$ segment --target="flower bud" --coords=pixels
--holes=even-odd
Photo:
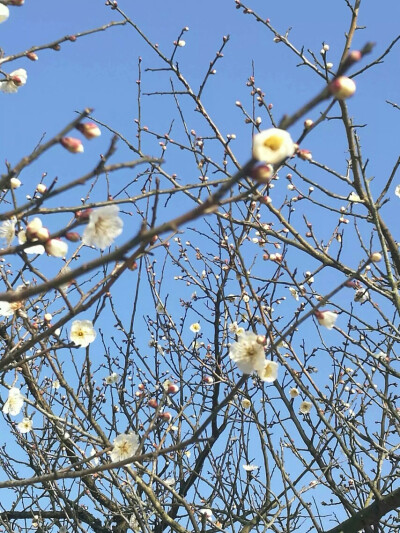
[[[84,152],[84,148],[82,143],[79,139],[71,137],[65,137],[60,140],[61,145],[69,151],[69,152],[74,153],[80,153]]]
[[[9,17],[9,10],[7,6],[3,4],[0,4],[0,23],[5,22]]]
[[[28,52],[26,55],[26,57],[32,61],[37,61],[38,59],[38,55],[36,53],[32,52]]]
[[[41,219],[37,217],[36,217],[30,221],[27,226],[25,232],[27,241],[31,241],[37,239],[37,235],[39,231],[43,229],[43,225]],[[47,237],[47,239],[49,234],[48,232]]]
[[[312,154],[310,151],[310,150],[305,149],[301,149],[297,151],[298,158],[299,156],[302,160],[306,160],[308,161],[312,160]]]
[[[314,124],[313,120],[309,119],[306,119],[304,122],[304,126],[307,130],[308,129]]]
[[[371,261],[376,262],[380,262],[382,258],[382,254],[378,252],[373,252],[370,257]]]
[[[97,124],[90,122],[86,123],[81,123],[76,126],[76,129],[82,133],[85,137],[85,138],[89,140],[99,136],[101,135],[101,131]]]
[[[329,89],[330,93],[338,99],[341,100],[345,99],[351,96],[355,93],[356,89],[356,85],[354,81],[349,78],[344,76],[340,76],[332,81],[329,85]]]
[[[73,242],[78,242],[80,241],[80,237],[79,233],[75,232],[67,232],[66,234],[65,232],[65,237],[68,241]]]
[[[46,184],[40,183],[36,186],[36,191],[41,194],[44,194],[47,190]]]
[[[178,392],[179,390],[179,386],[175,384],[172,383],[168,385],[167,389],[167,393],[170,394],[174,394]]]
[[[148,406],[154,408],[154,409],[157,408],[158,404],[156,399],[154,398],[153,398],[148,401]]]
[[[19,188],[21,185],[21,181],[17,178],[14,177],[10,179],[10,187],[13,189]]]
[[[52,318],[52,314],[50,313],[46,313],[44,316],[44,320],[47,322],[51,322]]]
[[[251,172],[251,177],[256,181],[261,184],[268,184],[270,181],[273,174],[273,169],[272,165],[267,164],[263,164],[253,168]]]

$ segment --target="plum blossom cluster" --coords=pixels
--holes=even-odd
[[[263,381],[271,383],[277,379],[279,363],[265,359],[265,338],[250,331],[243,331],[236,342],[231,345],[229,354],[231,359],[244,374],[250,374],[255,371]]]
[[[20,244],[31,243],[40,243],[25,248],[25,252],[29,254],[42,254],[46,251],[48,255],[62,258],[66,257],[68,250],[68,244],[64,241],[58,238],[50,238],[50,232],[43,224],[40,218],[36,217],[27,224],[27,225],[25,230],[20,230],[18,234],[18,239]],[[12,240],[12,235],[15,231],[15,227],[16,221],[9,220],[11,221],[5,221],[2,226],[3,230],[0,233],[1,236],[7,234],[6,240],[9,244]]]

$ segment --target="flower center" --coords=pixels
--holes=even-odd
[[[267,148],[272,149],[270,150],[275,151],[279,150],[282,145],[284,141],[282,137],[278,135],[272,135],[266,139],[263,144]]]

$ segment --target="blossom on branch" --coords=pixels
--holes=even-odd
[[[124,460],[134,456],[139,446],[139,441],[138,436],[132,432],[128,434],[120,434],[114,439],[113,444],[113,448],[109,454],[111,458],[112,462],[116,462]]]
[[[23,434],[27,433],[31,431],[33,426],[32,420],[30,418],[24,417],[22,421],[17,425],[19,431]]]
[[[244,331],[239,337],[238,341],[232,344],[230,348],[229,356],[243,373],[248,374],[252,373],[253,371],[262,372],[265,366],[265,356],[263,343],[260,343],[260,337],[251,331]]]
[[[14,216],[10,220],[6,220],[1,224],[0,229],[0,239],[4,239],[8,247],[9,246],[10,246],[15,236],[15,229],[17,220]]]
[[[337,313],[328,310],[320,311],[318,310],[314,312],[314,313],[320,325],[326,327],[327,329],[331,329],[333,328],[338,317]]]
[[[65,242],[59,239],[49,239],[45,244],[45,249],[48,255],[55,257],[59,257],[63,258],[67,255],[68,249],[68,244]]]
[[[276,362],[269,360],[265,360],[264,368],[260,371],[258,371],[258,374],[261,379],[262,380],[266,382],[271,383],[277,379],[278,374],[279,364]]]
[[[26,84],[27,78],[27,73],[25,69],[21,68],[14,71],[9,74],[7,80],[0,81],[0,91],[7,93],[13,93],[17,92],[18,88]]]
[[[89,222],[84,231],[82,237],[82,241],[84,245],[97,247],[102,250],[103,250],[112,244],[115,238],[119,236],[122,233],[123,223],[122,219],[118,216],[119,211],[119,207],[115,205],[109,205],[92,211],[89,216]]]
[[[274,165],[279,164],[288,157],[291,157],[295,151],[295,145],[292,140],[290,135],[287,131],[276,128],[271,128],[258,133],[253,138],[253,158],[259,161]]]
[[[312,408],[312,403],[308,401],[302,401],[299,407],[299,410],[301,414],[309,414]]]
[[[87,347],[90,343],[94,341],[96,337],[96,331],[94,330],[92,322],[89,320],[74,320],[71,326],[70,335],[70,340],[81,347]]]
[[[10,388],[8,398],[4,405],[2,410],[4,414],[8,414],[13,416],[17,416],[20,412],[22,408],[24,402],[24,398],[20,391],[20,389],[16,387]]]
[[[5,5],[0,3],[0,23],[5,22],[9,17],[9,8]]]
[[[76,129],[82,133],[86,139],[90,140],[101,135],[101,131],[97,124],[90,122],[86,122],[88,123],[81,123],[76,126]]]
[[[355,82],[351,79],[344,76],[340,76],[332,81],[329,85],[329,91],[335,98],[339,100],[343,100],[348,98],[354,94],[356,90],[356,86]]]
[[[70,152],[73,153],[82,153],[84,152],[84,148],[82,143],[79,139],[71,137],[65,137],[60,140],[60,144]]]

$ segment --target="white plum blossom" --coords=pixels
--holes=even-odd
[[[199,323],[195,323],[191,324],[189,329],[194,333],[198,333],[201,329],[201,327]]]
[[[297,290],[293,287],[289,287],[289,290],[293,298],[297,301],[299,300],[299,296]]]
[[[27,80],[27,73],[25,69],[21,68],[12,72],[8,75],[10,79],[0,81],[0,91],[7,93],[13,93],[17,92],[19,87],[25,85]]]
[[[244,398],[241,400],[241,404],[243,408],[244,409],[248,409],[250,408],[252,404],[250,400],[246,398]]]
[[[244,332],[244,328],[239,326],[238,325],[236,321],[232,323],[228,326],[229,332],[233,333],[239,336],[240,335]]]
[[[112,244],[115,238],[121,234],[123,229],[123,221],[118,215],[119,211],[119,207],[115,205],[104,206],[91,212],[89,217],[89,221],[82,235],[82,241],[84,245],[97,247],[102,250],[103,250]]]
[[[199,512],[201,515],[206,517],[206,519],[212,519],[210,518],[214,515],[213,514],[211,510],[212,509],[205,508],[201,509],[200,508]]]
[[[300,393],[298,389],[294,387],[289,390],[289,394],[291,398],[295,398],[295,397],[299,396]]]
[[[134,456],[139,446],[139,441],[138,436],[132,432],[128,434],[120,434],[114,439],[113,444],[113,448],[109,454],[113,462],[117,462]]]
[[[22,434],[27,433],[31,431],[33,426],[32,420],[30,418],[24,417],[22,421],[21,422],[17,424],[18,429]]]
[[[338,317],[337,313],[328,310],[320,311],[316,310],[314,313],[320,325],[326,327],[327,329],[331,329],[333,328]]]
[[[312,403],[308,401],[302,401],[299,407],[299,410],[301,414],[307,414],[311,411],[312,407]]]
[[[276,128],[271,128],[258,133],[253,138],[253,158],[259,161],[274,165],[280,163],[288,157],[291,157],[295,151],[295,145],[289,133],[284,130]]]
[[[363,303],[367,301],[370,297],[369,292],[366,288],[360,288],[356,290],[354,296],[354,300],[357,302]]]
[[[60,239],[54,238],[56,239],[49,239],[45,244],[45,249],[48,255],[55,257],[65,258],[67,254],[68,250],[68,244]]]
[[[239,337],[238,341],[231,345],[229,354],[231,359],[233,360],[241,371],[246,374],[250,374],[254,371],[262,372],[265,365],[265,356],[263,343],[260,343],[260,338],[254,333],[250,331],[244,331]]]
[[[251,472],[256,470],[260,468],[260,467],[256,465],[246,464],[241,465],[246,472]]]
[[[70,335],[70,340],[76,344],[82,347],[87,347],[90,343],[94,341],[96,337],[96,332],[93,327],[93,323],[89,320],[74,320],[71,326]]]
[[[119,379],[119,374],[115,372],[113,372],[113,373],[105,378],[105,381],[107,385],[111,385],[116,383]]]
[[[357,203],[363,202],[358,194],[353,191],[349,194],[348,199],[350,202]]]
[[[5,5],[0,3],[0,23],[5,22],[9,17],[9,8]]]
[[[8,414],[13,416],[17,416],[20,412],[22,408],[24,402],[24,398],[20,391],[20,389],[16,387],[10,387],[8,398],[4,405],[2,410],[4,414]]]
[[[259,377],[264,381],[270,383],[276,380],[277,378],[278,373],[279,365],[278,363],[270,360],[265,360],[265,362],[264,366],[262,370],[258,372]]]
[[[14,216],[10,220],[6,220],[1,224],[0,229],[0,238],[5,240],[7,246],[10,246],[15,236],[15,228],[17,220]],[[2,5],[1,3],[0,6]]]
[[[395,189],[395,195],[398,197],[400,197],[400,185],[397,185]]]

